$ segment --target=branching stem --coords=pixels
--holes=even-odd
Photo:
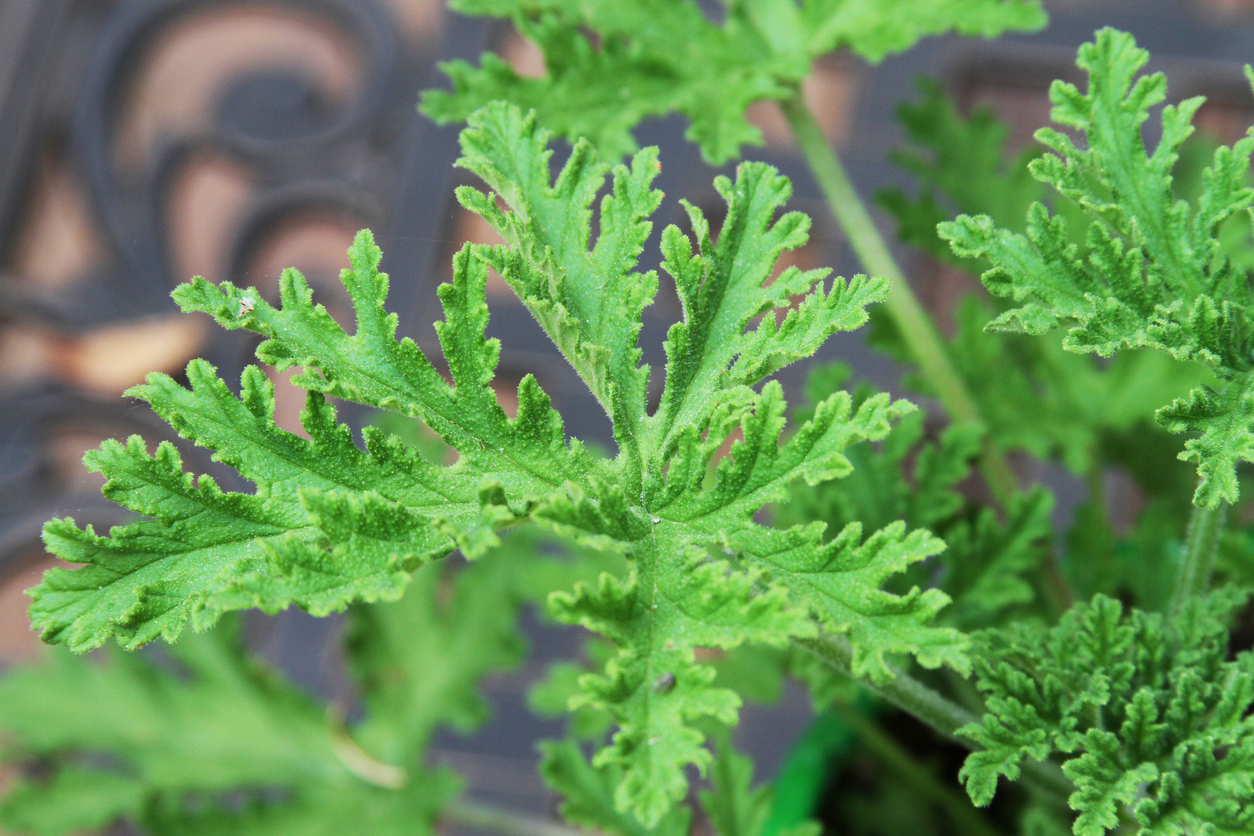
[[[1227,514],[1228,504],[1221,502],[1214,508],[1197,505],[1193,507],[1186,535],[1186,548],[1184,558],[1178,572],[1170,605],[1170,613],[1176,614],[1186,602],[1207,592],[1220,538]]]
[[[897,672],[893,678],[882,684],[877,684],[858,679],[887,701],[910,714],[942,735],[970,746],[970,743],[955,737],[955,731],[962,726],[979,721],[978,716],[919,681],[901,672]],[[832,666],[852,676],[853,648],[846,637],[823,634],[813,639],[798,639],[798,644]]]

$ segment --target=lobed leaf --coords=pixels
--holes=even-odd
[[[427,91],[421,109],[439,122],[459,121],[494,100],[505,100],[539,113],[542,121],[572,141],[586,136],[606,160],[617,159],[636,150],[632,130],[645,118],[679,112],[690,120],[688,135],[709,162],[720,164],[737,155],[744,144],[761,145],[762,133],[745,118],[745,110],[755,102],[790,98],[809,72],[814,59],[843,47],[873,62],[906,50],[925,37],[951,31],[992,38],[1006,31],[1039,29],[1046,21],[1039,4],[1024,0],[745,0],[727,5],[722,23],[710,19],[698,3],[644,0],[633,3],[499,0],[459,0],[453,7],[461,13],[511,18],[519,31],[539,46],[545,58],[545,76],[524,77],[498,56],[485,53],[478,68],[459,60],[442,65],[452,82],[453,91]]]
[[[640,365],[640,316],[657,290],[657,277],[637,266],[660,195],[650,188],[658,169],[654,151],[615,169],[592,236],[592,200],[606,183],[606,172],[580,143],[555,181],[550,173],[546,133],[515,107],[497,104],[475,115],[462,138],[463,165],[481,175],[493,193],[462,189],[458,197],[502,233],[501,247],[466,246],[454,257],[454,280],[438,289],[446,317],[435,325],[449,379],[409,340],[396,340],[397,318],[385,310],[388,280],[369,232],[358,234],[341,279],[353,303],[357,325],[351,335],[317,304],[299,272],[284,271],[278,308],[253,291],[196,280],[174,292],[181,307],[266,336],[257,356],[278,369],[302,368],[295,382],[309,390],[305,440],[274,427],[272,394],[260,371],[248,371],[237,399],[203,362],[189,366],[190,390],[158,375],[136,391],[179,431],[258,486],[256,494],[221,494],[208,480],[195,487],[167,446],[151,461],[139,444],[106,446],[110,493],[150,519],[101,539],[60,522],[48,527],[50,543],[66,555],[95,565],[53,575],[34,593],[46,635],[84,649],[116,636],[127,646],[209,624],[225,609],[298,605],[320,614],[358,600],[395,599],[416,567],[457,548],[474,559],[499,542],[495,531],[528,519],[591,550],[626,556],[627,569],[550,596],[552,614],[605,635],[618,649],[600,673],[583,676],[577,702],[609,714],[619,727],[593,765],[617,770],[616,808],[655,826],[687,789],[686,767],[710,764],[699,719],[735,724],[740,701],[696,655],[697,648],[779,647],[823,629],[849,634],[857,673],[880,680],[892,675],[884,654],[911,653],[924,665],[967,668],[963,635],[928,623],[948,599],[938,590],[885,591],[885,582],[943,547],[928,533],[891,525],[865,539],[856,525],[826,542],[821,524],[776,530],[754,518],[800,481],[813,486],[849,473],[846,448],[884,435],[910,405],[879,395],[854,405],[845,392],[833,393],[789,434],[782,388],[765,376],[814,352],[829,335],[864,323],[867,307],[886,293],[886,282],[862,277],[825,283],[826,271],[773,270],[781,253],[806,243],[808,218],[779,211],[790,195],[789,182],[767,165],[747,164],[715,183],[729,209],[717,236],[700,213],[688,206],[692,237],[672,226],[662,232],[663,267],[676,279],[684,314],[668,333],[666,378],[657,412],[646,413],[647,366]],[[485,336],[488,268],[499,270],[608,412],[620,447],[614,460],[594,459],[577,439],[567,441],[563,421],[530,375],[519,384],[517,417],[507,417],[491,386],[501,346]],[[455,465],[434,464],[383,431],[367,429],[361,451],[324,400],[328,395],[418,418],[459,452]],[[425,721],[387,732],[420,746],[430,728]],[[423,697],[447,716],[468,697]],[[486,637],[504,628],[488,618]]]
[[[442,725],[468,731],[484,722],[488,711],[477,694],[484,675],[515,665],[521,655],[516,622],[519,598],[514,582],[516,556],[503,547],[458,572],[450,584],[444,563],[420,568],[401,601],[353,609],[346,651],[361,692],[365,718],[349,726],[296,688],[245,656],[232,629],[187,638],[170,649],[172,659],[112,654],[104,665],[56,654],[51,665],[20,668],[0,679],[0,716],[9,760],[38,758],[43,767],[20,781],[0,800],[0,825],[52,836],[108,826],[123,818],[155,834],[328,834],[363,830],[379,834],[434,833],[437,817],[460,788],[451,773],[424,764],[430,737]]]
[[[1203,177],[1202,193],[1190,202],[1176,197],[1172,174],[1200,97],[1162,108],[1162,137],[1151,153],[1140,134],[1150,108],[1165,99],[1166,82],[1161,73],[1136,78],[1149,57],[1129,35],[1106,28],[1080,50],[1078,64],[1090,75],[1087,93],[1060,81],[1052,86],[1053,120],[1085,137],[1081,144],[1056,129],[1041,129],[1036,137],[1054,152],[1036,159],[1028,166],[1035,177],[1075,202],[1087,224],[1083,251],[1073,238],[1067,219],[1036,203],[1030,208],[1024,234],[1001,228],[988,216],[962,216],[939,229],[961,258],[986,258],[994,265],[982,278],[992,293],[1020,302],[988,325],[990,329],[1040,334],[1066,324],[1065,349],[1107,355],[1129,348],[1152,348],[1212,370],[1224,388],[1214,392],[1203,387],[1157,414],[1161,423],[1173,432],[1202,432],[1202,436],[1189,441],[1181,458],[1197,462],[1201,478],[1193,501],[1209,506],[1237,500],[1236,464],[1249,458],[1249,417],[1241,404],[1251,371],[1248,320],[1254,307],[1247,277],[1219,234],[1226,220],[1254,205],[1254,190],[1247,184],[1254,134],[1217,151]]]
[[[154,519],[113,529],[107,539],[77,528],[68,520],[50,522],[43,535],[49,548],[65,559],[90,565],[76,571],[52,570],[32,593],[31,621],[47,641],[63,641],[77,652],[98,646],[112,636],[129,649],[158,638],[177,640],[188,620],[203,630],[227,610],[259,606],[273,612],[295,603],[319,614],[342,609],[351,601],[398,598],[414,567],[452,550],[454,542],[431,523],[437,518],[467,525],[479,512],[480,502],[465,467],[439,468],[384,434],[368,429],[364,454],[320,394],[311,392],[302,418],[309,440],[279,429],[273,422],[273,386],[256,366],[245,370],[240,398],[231,394],[211,365],[197,359],[187,369],[190,390],[157,373],[128,394],[144,399],[185,438],[215,450],[215,457],[258,485],[256,495],[223,493],[211,479],[184,474],[176,449],[166,442],[150,457],[137,436],[124,445],[111,441],[86,457],[87,466],[106,475],[105,495],[129,509]]]
[[[1254,782],[1250,766],[1254,741],[1252,656],[1246,651],[1229,661],[1226,618],[1246,597],[1229,589],[1190,603],[1172,622],[1137,610],[1125,612],[1118,601],[1100,595],[1068,612],[1054,629],[1019,625],[985,635],[985,658],[977,662],[978,685],[985,694],[988,712],[981,722],[958,730],[984,748],[969,756],[960,774],[973,800],[982,806],[992,799],[999,775],[1016,778],[1023,758],[1043,760],[1056,753],[1064,757],[1063,771],[1076,786],[1069,803],[1079,814],[1073,826],[1077,836],[1101,836],[1133,817],[1142,836],[1188,832],[1240,832],[1254,825],[1254,813],[1247,804]]]

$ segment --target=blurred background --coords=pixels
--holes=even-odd
[[[336,280],[353,232],[368,225],[379,237],[403,334],[433,345],[437,285],[448,278],[450,256],[465,240],[490,241],[485,223],[457,207],[451,191],[471,178],[454,168],[457,126],[440,128],[414,111],[419,90],[444,84],[437,62],[496,49],[523,72],[543,72],[539,54],[505,24],[458,17],[433,0],[0,0],[0,667],[42,652],[28,626],[24,591],[50,563],[37,536],[44,520],[64,514],[101,529],[122,521],[121,510],[101,498],[101,479],[82,468],[81,455],[108,437],[178,438],[142,406],[120,396],[152,370],[179,377],[188,359],[205,356],[232,382],[251,359],[257,340],[176,311],[169,291],[192,275],[257,287],[273,300],[281,267],[297,266],[342,323],[347,299]],[[1254,58],[1254,0],[1048,0],[1052,23],[1044,32],[988,42],[943,37],[875,67],[839,53],[824,61],[806,89],[830,139],[840,148],[863,194],[910,181],[886,156],[903,141],[893,113],[899,102],[917,97],[915,77],[936,77],[964,109],[985,102],[1010,123],[1013,144],[1021,148],[1048,118],[1047,84],[1056,77],[1073,78],[1075,49],[1102,25],[1130,30],[1171,78],[1170,100],[1204,94],[1199,126],[1229,143],[1254,122],[1254,102],[1240,67]],[[524,688],[539,672],[539,658],[529,668],[491,683],[501,720],[473,739],[449,740],[438,755],[460,770],[479,791],[538,808],[548,803],[534,770],[533,729],[517,723]],[[505,343],[499,378],[504,403],[525,371],[534,371],[575,434],[609,445],[608,425],[537,327],[500,281],[489,287],[493,334]],[[338,621],[289,614],[249,621],[254,646],[310,691],[335,699],[348,688],[334,652]],[[803,266],[858,272],[793,147],[786,124],[774,106],[759,105],[752,112],[768,143],[746,155],[773,163],[794,180],[796,207],[815,218],[813,240],[790,258]],[[661,144],[665,200],[655,231],[680,218],[679,196],[714,210],[713,173],[682,138],[682,119],[649,122],[637,135],[642,144]],[[805,701],[790,696],[766,723],[743,722],[744,733],[766,770],[805,720]],[[921,294],[944,320],[971,280],[916,254],[902,253]],[[861,335],[845,335],[824,349],[882,388],[896,388],[897,368],[866,351]],[[665,329],[680,314],[671,294],[646,311],[645,361],[658,363]],[[200,451],[179,442],[188,469],[213,473],[225,488],[249,490]],[[279,424],[297,433],[303,394],[280,385]],[[554,632],[546,640],[556,653],[573,645]],[[344,408],[340,413],[358,425],[370,416]],[[802,370],[784,380],[795,388]]]

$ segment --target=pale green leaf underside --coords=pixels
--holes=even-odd
[[[439,121],[459,121],[492,100],[506,100],[537,111],[544,123],[570,139],[586,137],[611,161],[636,150],[631,131],[645,118],[681,112],[692,123],[688,134],[709,161],[719,164],[737,155],[741,145],[762,143],[761,132],[745,118],[745,109],[756,101],[788,98],[809,72],[813,59],[844,46],[872,62],[909,49],[923,37],[949,32],[994,37],[1006,31],[1039,29],[1046,22],[1043,10],[1030,0],[786,0],[749,0],[728,4],[724,23],[715,23],[691,0],[638,0],[634,2],[554,0],[459,0],[453,7],[463,13],[511,18],[524,34],[539,45],[545,57],[546,76],[523,77],[497,55],[485,54],[478,69],[460,60],[443,65],[453,82],[453,92],[428,91],[422,109]]]
[[[396,340],[397,318],[384,310],[388,282],[369,232],[358,235],[341,278],[357,313],[350,335],[318,304],[299,272],[284,271],[277,308],[253,291],[195,280],[174,293],[181,307],[266,336],[257,356],[279,369],[302,368],[295,381],[310,391],[305,440],[274,427],[271,389],[258,369],[247,372],[237,398],[202,361],[189,366],[189,390],[160,375],[134,391],[177,429],[258,486],[255,494],[223,494],[210,481],[185,475],[170,445],[150,458],[139,441],[108,444],[90,459],[110,479],[106,493],[149,519],[98,537],[59,520],[47,528],[50,546],[85,569],[53,572],[35,592],[34,619],[47,637],[83,650],[115,637],[127,647],[211,623],[225,609],[298,605],[320,614],[358,600],[397,598],[414,568],[457,547],[473,557],[496,542],[495,529],[527,519],[590,546],[630,557],[628,572],[552,597],[554,614],[609,636],[619,649],[602,674],[586,677],[581,700],[610,712],[620,727],[595,764],[622,770],[616,804],[654,825],[686,791],[685,767],[710,762],[697,718],[736,722],[739,700],[731,690],[712,687],[713,669],[696,662],[695,649],[757,643],[778,646],[823,628],[850,635],[856,673],[879,680],[892,676],[884,654],[911,653],[924,665],[967,668],[962,634],[928,624],[947,597],[935,590],[891,594],[881,588],[888,578],[943,548],[936,537],[895,524],[865,538],[856,524],[827,541],[822,524],[777,530],[754,519],[798,483],[815,484],[847,474],[846,447],[887,435],[891,421],[913,407],[875,395],[853,411],[849,395],[838,391],[817,406],[811,418],[786,433],[783,389],[765,376],[814,352],[831,333],[858,327],[886,290],[885,281],[860,277],[825,284],[826,271],[787,270],[771,279],[780,253],[806,243],[808,218],[779,211],[790,195],[789,183],[768,165],[748,164],[715,184],[729,205],[717,237],[701,213],[690,206],[691,238],[672,226],[662,233],[663,268],[675,279],[684,313],[667,334],[665,384],[657,411],[645,413],[646,368],[636,345],[641,313],[657,291],[657,276],[635,269],[659,195],[649,186],[658,169],[653,150],[614,170],[593,241],[591,204],[607,175],[580,144],[554,182],[546,158],[547,135],[513,106],[494,105],[471,117],[460,164],[479,174],[497,195],[462,190],[458,197],[501,231],[505,246],[465,246],[455,257],[453,282],[438,289],[446,317],[435,325],[449,379],[409,340]],[[599,460],[572,439],[533,377],[521,381],[517,417],[506,416],[491,385],[501,346],[485,337],[488,266],[499,269],[610,415],[621,450],[614,461]],[[460,453],[455,466],[434,465],[383,432],[368,430],[362,452],[323,399],[327,395],[418,417]],[[741,435],[724,457],[720,450],[735,431]]]

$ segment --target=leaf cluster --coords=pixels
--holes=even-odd
[[[537,111],[543,123],[572,141],[587,137],[606,159],[616,159],[637,149],[631,131],[644,119],[678,112],[690,120],[688,138],[699,145],[705,160],[718,165],[738,155],[742,145],[762,145],[762,132],[746,119],[746,108],[759,101],[793,97],[815,59],[842,47],[872,62],[906,50],[925,37],[948,32],[994,37],[1006,31],[1037,29],[1046,23],[1042,9],[1032,0],[741,0],[726,3],[722,21],[715,22],[697,2],[661,0],[571,2],[567,0],[457,0],[452,6],[461,13],[507,18],[544,53],[545,75],[537,77],[522,76],[497,55],[485,53],[478,68],[459,60],[444,65],[454,90],[427,92],[421,107],[439,122],[461,121],[477,108],[500,99]]]
[[[528,520],[584,546],[627,556],[629,567],[551,597],[553,616],[608,637],[618,650],[600,673],[583,677],[577,702],[610,712],[619,729],[594,763],[622,770],[616,803],[652,826],[686,791],[685,767],[711,764],[698,718],[734,725],[740,700],[694,657],[697,648],[780,645],[824,631],[850,636],[855,674],[883,682],[893,676],[884,654],[911,653],[924,665],[967,669],[963,636],[928,622],[948,599],[939,590],[886,591],[883,581],[943,548],[932,534],[895,522],[868,534],[854,521],[829,538],[822,521],[776,529],[754,518],[764,505],[784,498],[794,483],[816,484],[849,473],[846,447],[884,434],[911,406],[877,394],[854,405],[848,393],[833,392],[787,434],[782,388],[766,376],[813,353],[830,334],[863,324],[867,305],[883,297],[885,282],[862,277],[825,284],[826,271],[773,270],[780,253],[805,243],[808,218],[778,211],[790,194],[788,182],[767,165],[747,164],[714,183],[728,205],[717,239],[699,210],[686,204],[692,235],[672,225],[661,233],[662,268],[675,280],[684,314],[667,334],[665,384],[657,410],[645,409],[650,368],[640,365],[641,312],[658,290],[657,274],[636,267],[661,195],[650,187],[659,170],[654,148],[608,174],[587,143],[579,143],[554,179],[549,166],[548,135],[514,106],[494,105],[476,114],[462,135],[462,165],[480,176],[493,192],[462,188],[457,198],[500,232],[505,245],[464,247],[456,257],[453,283],[439,288],[446,318],[436,325],[448,378],[409,340],[396,341],[397,318],[384,310],[388,281],[369,233],[358,235],[342,278],[357,315],[351,336],[319,305],[297,271],[282,274],[280,308],[250,290],[196,280],[174,292],[183,310],[207,312],[226,328],[247,328],[265,336],[257,355],[278,370],[301,367],[295,382],[309,391],[302,438],[274,426],[272,388],[259,368],[247,369],[237,397],[203,360],[188,366],[189,389],[160,374],[130,393],[145,400],[180,433],[256,484],[256,494],[225,494],[210,478],[185,474],[173,446],[109,442],[87,462],[107,476],[106,495],[150,519],[114,529],[107,538],[59,519],[44,532],[50,549],[85,568],[52,571],[34,592],[33,620],[46,638],[82,651],[115,637],[125,648],[211,626],[223,612],[252,606],[272,611],[294,604],[318,614],[400,595],[414,569],[456,549],[473,558],[498,542],[496,530]],[[510,284],[610,417],[619,449],[615,460],[599,459],[566,432],[534,376],[521,380],[515,418],[501,410],[491,382],[501,346],[486,336],[485,285],[490,268]],[[383,430],[368,427],[360,450],[326,398],[342,398],[419,419],[459,452],[454,465],[434,463]],[[592,204],[604,188],[594,237]]]
[[[976,401],[992,442],[1003,451],[1023,451],[1041,460],[1057,458],[1076,474],[1088,474],[1110,462],[1131,469],[1149,494],[1165,495],[1175,449],[1164,443],[1163,434],[1148,418],[1156,407],[1214,379],[1212,374],[1152,350],[1124,350],[1106,361],[1066,351],[1060,335],[1027,335],[984,327],[1011,306],[999,297],[985,300],[971,293],[958,301],[947,351]],[[985,105],[963,116],[938,84],[922,80],[920,100],[899,106],[898,115],[911,147],[892,153],[891,159],[918,179],[918,194],[910,198],[902,190],[884,190],[877,199],[896,219],[899,237],[943,264],[977,275],[988,268],[988,260],[958,256],[937,231],[955,213],[988,217],[999,228],[1023,234],[1028,207],[1051,198],[1046,185],[1033,176],[1032,167],[1045,151],[1035,144],[1013,153],[1008,146],[1008,127]],[[1084,254],[1084,211],[1065,199],[1051,201],[1050,210],[1066,220],[1071,242]],[[895,328],[881,315],[873,317],[875,344],[908,361]],[[1206,162],[1201,142],[1190,145],[1185,166],[1176,165],[1175,178],[1201,182]],[[929,392],[927,381],[914,379],[912,387]]]
[[[571,824],[626,836],[691,832],[690,779],[709,779],[699,807],[719,836],[816,836],[803,814],[786,819],[728,740],[744,699],[777,695],[786,675],[802,680],[817,706],[845,704],[867,689],[977,748],[960,773],[974,802],[988,804],[1000,779],[1029,774],[1034,800],[1011,805],[1024,834],[1054,834],[1065,825],[1047,799],[1070,782],[1077,835],[1252,831],[1254,655],[1229,655],[1229,628],[1254,549],[1239,522],[1221,535],[1219,506],[1238,499],[1237,462],[1254,459],[1248,241],[1250,137],[1215,151],[1193,179],[1178,162],[1198,99],[1162,109],[1162,137],[1150,152],[1141,131],[1166,90],[1130,37],[1106,29],[1079,52],[1090,86],[1053,85],[1055,129],[1037,134],[1046,147],[1008,158],[1004,131],[986,111],[962,118],[934,87],[901,115],[919,151],[896,155],[922,182],[920,197],[886,196],[907,240],[962,268],[992,262],[982,279],[998,300],[964,302],[942,353],[979,418],[934,431],[912,404],[848,383],[839,366],[816,370],[804,406],[790,411],[776,373],[868,321],[868,307],[890,297],[886,279],[776,266],[808,240],[809,218],[786,210],[792,187],[772,166],[747,161],[713,183],[727,210],[720,225],[683,200],[685,223],[657,230],[659,151],[637,148],[631,132],[643,118],[681,112],[707,159],[721,163],[760,138],[744,109],[762,99],[797,106],[813,59],[839,46],[875,61],[940,31],[990,35],[1041,24],[1040,8],[1023,0],[735,0],[717,20],[694,1],[460,0],[461,11],[508,17],[545,52],[546,75],[524,79],[498,58],[448,65],[454,92],[429,94],[423,107],[444,120],[467,118],[459,164],[484,185],[457,189],[458,202],[490,225],[503,243],[464,245],[439,293],[438,352],[398,337],[380,251],[367,231],[355,237],[341,280],[352,303],[352,323],[335,320],[295,269],[282,273],[279,298],[198,278],[174,291],[180,308],[262,336],[257,357],[308,391],[300,435],[277,426],[273,386],[261,367],[247,367],[237,387],[198,359],[182,381],[157,373],[130,393],[255,488],[235,493],[185,470],[176,445],[109,440],[85,460],[106,478],[104,493],[139,518],[102,534],[64,518],[45,526],[47,547],[79,569],[53,569],[32,593],[35,628],[72,651],[181,640],[167,656],[110,656],[107,665],[69,663],[0,680],[0,706],[16,757],[37,762],[0,807],[10,825],[52,835],[128,817],[155,833],[430,832],[441,820],[477,821],[451,774],[426,762],[436,728],[472,729],[485,718],[481,678],[517,662],[519,602],[542,599],[547,617],[591,632],[583,661],[558,663],[530,697],[536,711],[570,716],[570,737],[543,745],[541,769]],[[361,718],[348,722],[248,659],[229,628],[233,611],[292,607],[323,615],[351,608],[345,651],[360,696]],[[573,437],[535,375],[518,383],[514,415],[502,408],[495,377],[502,344],[489,336],[488,280],[494,273],[511,288],[608,417],[617,449],[605,456]],[[831,740],[861,740],[914,784],[876,783],[877,809],[853,814],[869,833],[918,828],[923,797],[960,823],[988,823],[868,719],[851,713]],[[1091,494],[1066,537],[1054,536],[1051,493],[989,480],[998,504],[984,503],[974,464],[1012,450],[1058,460],[1089,477]],[[1155,405],[1167,430],[1196,433],[1180,456],[1198,463],[1197,525],[1184,539],[1181,480],[1161,463],[1162,437],[1143,420]],[[1103,472],[1113,463],[1133,472],[1146,491],[1146,512],[1119,531],[1101,506]],[[666,333],[662,368],[643,364],[642,317],[664,283],[674,287],[681,313]],[[337,418],[336,399],[389,415],[359,434]],[[542,122],[573,141],[558,167]],[[1202,598],[1215,551],[1229,584]],[[572,560],[552,561],[538,539],[563,542]],[[83,708],[67,721],[51,712],[69,695]],[[470,562],[455,574],[441,560],[457,551]],[[880,345],[902,342],[882,327]]]
[[[980,722],[960,730],[983,748],[969,756],[961,773],[972,799],[982,806],[992,799],[999,776],[1018,777],[1023,759],[1045,760],[1057,752],[1065,756],[1064,771],[1077,787],[1069,802],[1079,814],[1073,826],[1077,836],[1096,836],[1121,827],[1123,805],[1131,811],[1139,834],[1238,833],[1254,828],[1254,811],[1247,802],[1254,790],[1254,667],[1254,656],[1247,651],[1229,660],[1227,619],[1246,597],[1229,588],[1190,602],[1171,619],[1137,610],[1126,611],[1117,600],[1101,596],[1071,609],[1053,629],[1020,624],[984,635],[976,675],[989,711]]]

